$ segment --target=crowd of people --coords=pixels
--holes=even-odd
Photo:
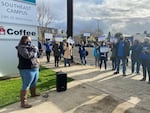
[[[32,97],[38,96],[40,95],[36,93],[36,86],[39,74],[39,66],[38,57],[40,57],[43,53],[43,46],[45,46],[45,51],[47,63],[51,62],[50,61],[51,52],[53,51],[54,59],[54,63],[55,67],[59,67],[59,62],[63,56],[64,60],[64,67],[69,66],[70,66],[73,61],[73,55],[72,53],[73,45],[68,43],[69,42],[55,42],[46,41],[45,43],[41,44],[39,41],[38,46],[38,47],[32,45],[31,41],[31,37],[27,36],[22,36],[22,37],[19,43],[16,47],[18,54],[18,58],[19,62],[18,67],[22,81],[22,88],[20,92],[21,107],[25,108],[29,108],[33,106],[27,103],[28,90],[30,90],[31,96]],[[131,44],[129,40],[126,37],[125,39],[121,33],[120,35],[117,42],[115,43],[109,43],[109,44],[105,41],[100,42],[100,44],[95,43],[95,48],[94,46],[93,54],[95,58],[95,66],[98,66],[101,70],[103,62],[104,64],[105,71],[107,69],[108,53],[111,48],[111,54],[110,58],[112,62],[112,70],[115,70],[114,75],[119,74],[120,70],[120,66],[122,65],[122,70],[123,76],[126,76],[126,67],[128,64],[128,59],[131,54],[131,72],[132,74],[136,73],[137,75],[140,74],[140,66],[142,66],[142,68],[143,74],[142,72],[143,78],[140,80],[145,82],[146,78],[148,72],[148,82],[150,85],[150,39],[145,37],[144,42],[139,42],[138,40],[134,40],[133,44]],[[88,52],[85,48],[85,43],[81,42],[78,53],[79,53],[81,64],[86,65],[87,61],[86,62],[86,57],[89,53]]]
[[[104,62],[105,69],[107,69],[107,65],[108,55],[109,50],[102,51],[101,47],[102,48],[104,48],[104,46],[111,49],[111,54],[110,58],[112,65],[112,70],[116,71],[114,72],[114,76],[115,75],[120,73],[120,66],[122,66],[122,70],[123,76],[126,76],[126,66],[128,66],[128,62],[129,56],[131,59],[131,74],[135,74],[139,75],[140,73],[140,66],[142,66],[142,68],[143,74],[142,72],[143,77],[141,80],[141,81],[145,81],[146,79],[146,74],[148,73],[149,80],[148,82],[150,85],[150,38],[145,38],[143,43],[138,40],[134,40],[132,44],[126,37],[125,39],[121,33],[119,37],[118,36],[118,40],[116,43],[112,43],[106,44],[108,42],[102,42],[98,45],[99,44],[95,44],[94,50],[93,54],[95,58],[95,66],[99,66],[100,70],[103,62]]]
[[[51,52],[53,52],[54,59],[54,63],[55,67],[59,67],[59,62],[62,58],[63,56],[64,60],[64,66],[67,67],[65,66],[70,66],[73,61],[72,62],[73,58],[72,51],[73,45],[71,43],[65,42],[61,42],[51,41],[47,40],[46,42],[42,44],[42,43],[39,42],[38,45],[39,50],[42,50],[40,51],[42,52],[38,51],[41,53],[39,53],[39,57],[42,56],[43,52],[43,44],[45,47],[45,52],[47,60],[47,63],[51,62],[50,61]]]

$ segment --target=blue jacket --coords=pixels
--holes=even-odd
[[[130,48],[128,44],[129,43],[127,43],[124,41],[121,42],[120,40],[116,45],[117,50],[116,51],[116,56],[118,57],[127,58],[125,57],[129,56],[129,52]],[[122,43],[122,50],[118,50],[120,49],[119,45],[120,47],[120,43]],[[121,55],[122,53],[122,56],[119,56],[120,53],[118,52],[122,51]]]
[[[140,54],[142,50],[142,47],[139,43],[139,45],[134,45],[130,48],[131,52],[132,50],[131,59],[138,59]]]
[[[52,48],[52,44],[46,43],[44,43],[45,47],[46,47],[46,51],[51,52]]]
[[[94,47],[94,49],[93,54],[95,58],[99,58],[100,56],[99,48]]]
[[[80,46],[79,49],[79,53],[81,57],[87,56],[86,55],[86,51],[84,46]]]
[[[141,63],[144,65],[150,64],[150,44],[146,43],[143,43],[142,48],[142,50],[139,57],[140,57]],[[149,52],[147,52],[148,49]]]

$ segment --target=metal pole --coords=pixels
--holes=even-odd
[[[98,24],[98,38],[100,34],[99,33],[99,20],[97,20]]]
[[[67,0],[67,39],[69,36],[73,37],[73,0]]]

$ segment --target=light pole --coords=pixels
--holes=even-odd
[[[99,26],[100,20],[96,19],[97,23],[97,30],[98,34],[97,32],[98,36],[99,38],[100,32],[100,24]]]
[[[67,0],[67,38],[71,36],[72,38],[73,36],[73,0]]]

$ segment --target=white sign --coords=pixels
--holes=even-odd
[[[104,35],[103,36],[99,36],[98,39],[98,41],[104,41],[108,38]]]
[[[45,33],[45,39],[50,39],[48,40],[53,41],[53,34],[49,33]]]
[[[37,39],[37,27],[33,26],[23,25],[25,26],[13,24],[5,24],[0,22],[0,39],[6,39],[4,40],[8,39],[6,40],[10,39],[14,40],[12,39],[20,39],[23,35],[27,35],[31,36],[32,39]]]
[[[90,33],[84,33],[83,35],[87,37],[90,37]]]
[[[67,40],[68,43],[74,44],[75,42],[70,36]]]
[[[36,5],[23,3],[22,2],[18,2],[13,0],[0,0],[0,22],[11,23],[21,24],[30,25],[37,25],[37,24],[36,17],[37,19],[36,10]]]
[[[114,37],[110,37],[110,42],[115,43],[117,43],[118,39]]]
[[[63,41],[63,37],[59,36],[57,36],[56,38],[55,36],[55,41],[58,42],[62,42]]]
[[[104,53],[109,52],[109,48],[104,46],[105,47],[101,46],[100,48],[100,52]]]

